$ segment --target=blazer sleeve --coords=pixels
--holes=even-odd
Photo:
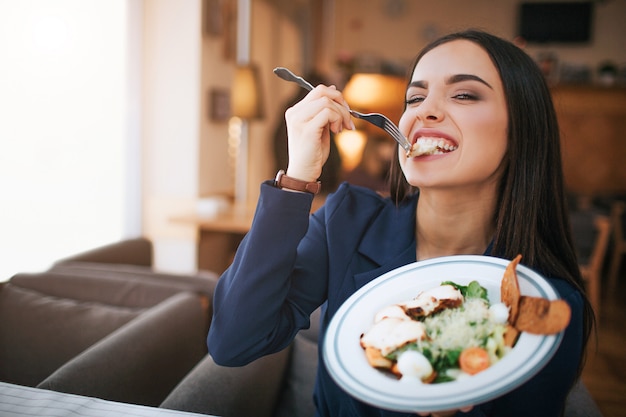
[[[226,366],[242,366],[264,355],[280,351],[290,343],[300,329],[310,327],[309,316],[325,299],[328,284],[326,279],[328,267],[327,245],[325,237],[325,229],[322,223],[324,207],[318,210],[314,219],[310,214],[313,195],[306,193],[295,193],[275,188],[267,182],[261,185],[261,193],[251,228],[240,244],[232,264],[219,279],[214,296],[213,317],[207,340],[209,351],[216,363]]]

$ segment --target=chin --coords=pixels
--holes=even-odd
[[[404,175],[407,182],[412,186],[420,188],[424,186],[431,185],[435,185],[435,184],[441,176],[440,175],[436,175],[432,172],[428,172],[424,170],[417,169],[416,167],[412,167],[409,169],[404,171]]]
[[[454,188],[454,186],[448,182],[443,182],[440,175],[435,177],[430,177],[423,175],[416,175],[406,177],[407,181],[410,185],[419,189],[422,191],[425,190],[434,190],[438,189],[442,190]]]

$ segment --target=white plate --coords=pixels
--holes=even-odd
[[[385,306],[413,298],[421,291],[440,285],[442,281],[452,281],[464,286],[474,279],[488,290],[491,303],[500,302],[500,282],[509,260],[483,256],[450,256],[410,264],[389,272],[365,285],[352,295],[338,310],[329,324],[323,345],[323,355],[326,367],[336,383],[352,396],[362,401],[383,409],[406,412],[418,412],[439,411],[480,404],[500,396],[516,388],[534,376],[552,357],[561,342],[562,334],[545,336],[522,333],[512,351],[485,371],[462,380],[435,384],[423,384],[398,380],[370,366],[359,343],[360,336],[372,326],[375,313]],[[551,300],[559,297],[552,286],[541,276],[527,267],[518,264],[517,271],[521,294],[544,297]]]

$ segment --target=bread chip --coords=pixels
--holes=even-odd
[[[506,268],[501,283],[501,301],[505,303],[509,308],[509,315],[508,322],[515,325],[519,312],[519,308],[520,292],[518,280],[516,272],[516,268],[523,256],[519,255],[509,263]]]
[[[510,324],[507,324],[506,330],[504,334],[504,345],[508,347],[513,347],[515,344],[520,334],[520,331]]]
[[[522,258],[520,254],[506,266],[501,285],[501,301],[509,307],[509,325],[504,336],[506,346],[514,346],[520,332],[526,332],[534,334],[553,334],[561,332],[569,323],[571,312],[569,305],[563,300],[550,300],[539,297],[521,296],[516,268]]]
[[[384,357],[381,353],[380,349],[374,348],[375,347],[366,346],[365,351],[366,357],[371,367],[389,369],[392,367],[393,363],[392,361]]]
[[[565,301],[560,299],[551,301],[540,297],[521,296],[519,307],[519,314],[515,323],[515,326],[518,330],[534,334],[553,334],[558,333],[565,329],[569,322],[571,314],[571,310],[569,306]]]

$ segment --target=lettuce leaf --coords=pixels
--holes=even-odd
[[[466,286],[461,285],[451,281],[445,281],[440,284],[443,285],[451,285],[457,289],[461,292],[464,298],[479,298],[489,302],[487,290],[474,280],[472,281]]]

